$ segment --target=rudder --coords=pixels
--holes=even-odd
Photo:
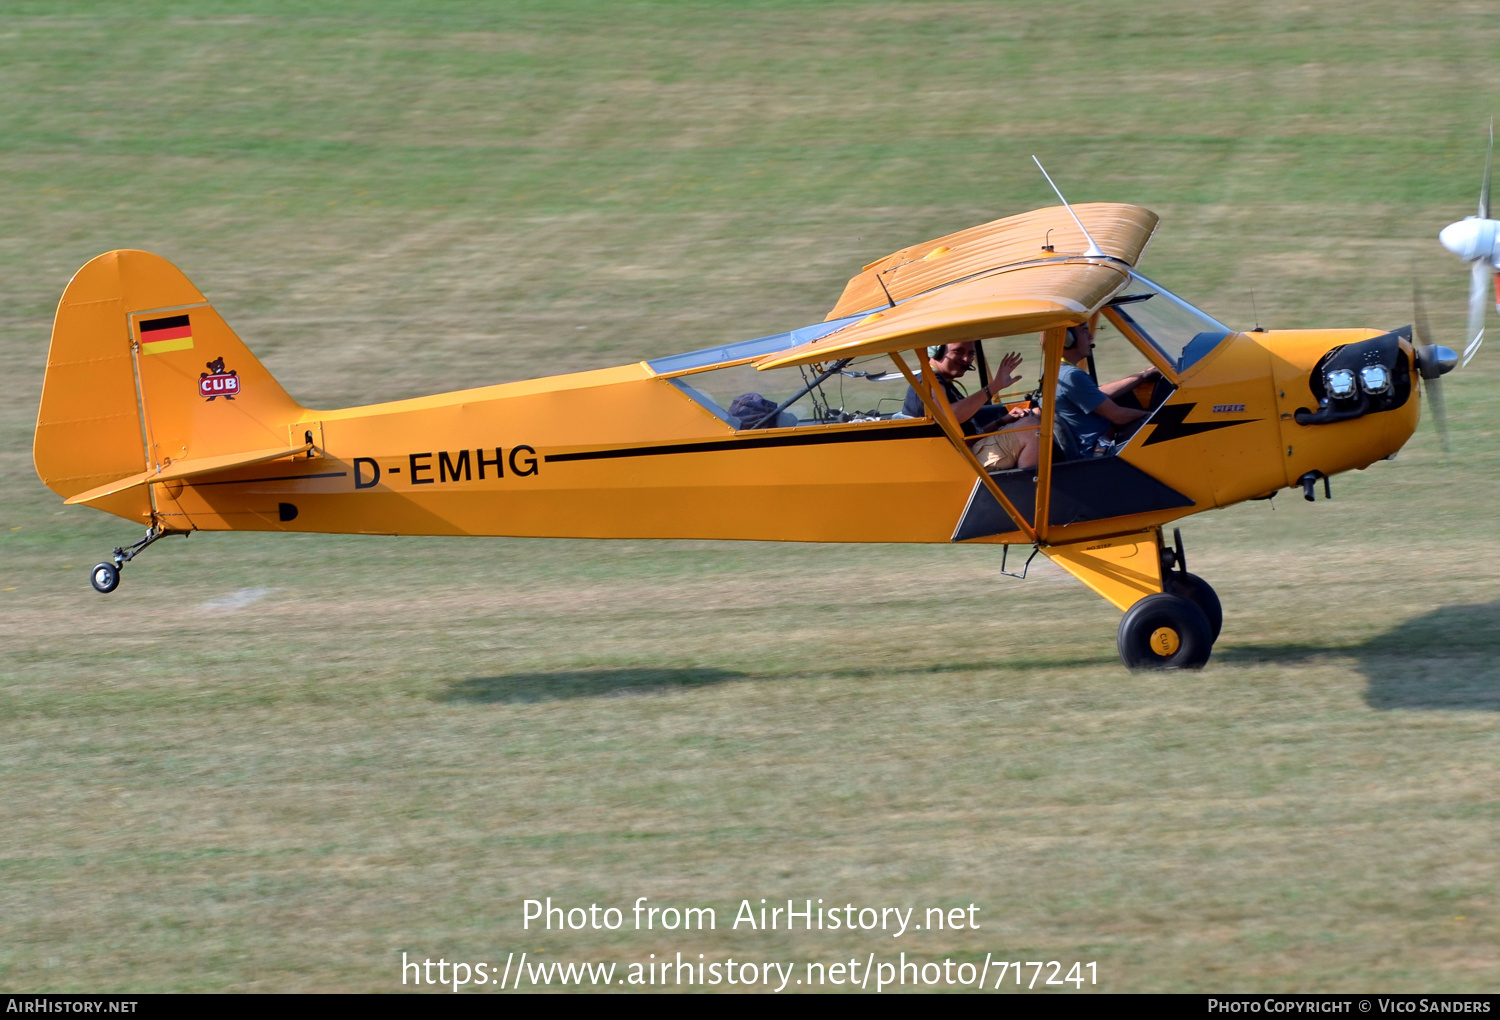
[[[44,485],[66,498],[144,471],[161,469],[175,462],[288,445],[287,426],[304,415],[304,409],[291,399],[179,269],[166,260],[143,251],[123,250],[102,254],[81,268],[64,291],[55,318],[33,448],[35,467]],[[149,521],[153,514],[151,485],[139,485],[90,502],[93,506],[134,520]]]

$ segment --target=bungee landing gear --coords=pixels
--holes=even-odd
[[[1122,661],[1128,669],[1198,669],[1206,664],[1222,628],[1223,616],[1221,603],[1213,588],[1199,576],[1187,572],[1180,529],[1174,529],[1174,543],[1171,549],[1162,548],[1162,592],[1144,597],[1127,610],[1119,626],[1118,647]]]

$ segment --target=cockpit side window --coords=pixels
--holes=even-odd
[[[899,417],[908,384],[885,355],[871,355],[826,365],[757,371],[753,363],[759,358],[826,337],[866,316],[862,313],[764,337],[647,361],[649,368],[735,430],[876,421]]]
[[[835,369],[834,364],[757,371],[752,364],[743,363],[666,380],[736,430],[881,421],[900,416],[908,384],[885,354],[857,359]]]
[[[646,362],[657,375],[669,375],[745,362],[820,339],[863,318],[862,314],[818,323],[786,332],[664,357]]]

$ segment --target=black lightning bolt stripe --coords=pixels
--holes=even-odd
[[[1156,426],[1142,445],[1147,446],[1208,432],[1240,424],[1252,423],[1261,419],[1241,419],[1186,423],[1186,419],[1196,406],[1196,402],[1162,405],[1148,424]]]

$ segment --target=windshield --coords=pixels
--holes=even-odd
[[[1232,332],[1230,328],[1145,277],[1132,272],[1130,283],[1122,295],[1112,300],[1109,307],[1143,338],[1157,347],[1180,372],[1200,360]]]

